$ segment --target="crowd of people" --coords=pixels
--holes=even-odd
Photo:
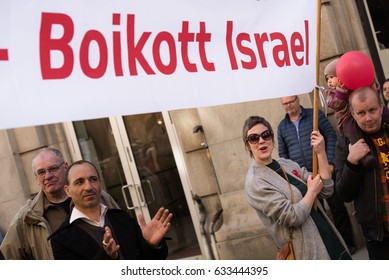
[[[27,260],[80,259],[162,259],[166,258],[168,250],[164,237],[170,226],[172,215],[167,209],[160,209],[149,224],[146,224],[142,215],[138,215],[139,224],[125,211],[120,209],[118,205],[110,195],[101,189],[101,183],[100,176],[96,168],[91,162],[85,161],[74,162],[71,166],[66,162],[61,152],[54,148],[43,148],[36,153],[32,160],[32,169],[40,189],[37,195],[27,201],[20,209],[13,219],[1,244],[0,251],[5,259]]]
[[[313,130],[313,111],[300,105],[298,96],[285,96],[280,99],[286,114],[284,119],[279,123],[277,132],[279,160],[273,159],[272,154],[275,143],[273,130],[269,122],[261,116],[249,116],[243,126],[243,141],[246,149],[253,160],[246,176],[246,191],[248,202],[252,206],[280,249],[290,240],[290,229],[292,229],[295,259],[350,259],[355,250],[352,227],[344,202],[354,202],[355,216],[361,228],[370,260],[389,260],[389,115],[388,111],[389,89],[389,80],[385,80],[381,89],[379,83],[375,80],[351,90],[338,78],[336,69],[339,59],[334,59],[324,69],[327,86],[325,90],[326,105],[333,111],[336,119],[333,128],[322,111],[318,112],[318,131]],[[312,150],[317,155],[318,167],[318,174],[312,178]],[[332,219],[328,218],[327,214],[323,207],[323,198],[327,201],[332,213]]]
[[[284,108],[286,113],[285,117],[278,126],[278,153],[279,157],[289,159],[297,163],[302,167],[304,167],[310,172],[312,172],[313,162],[313,151],[311,143],[311,133],[313,129],[313,109],[304,107],[300,105],[300,101],[298,96],[287,96],[281,98],[281,103]],[[351,254],[355,253],[355,247],[351,223],[345,204],[339,197],[335,191],[333,194],[325,199],[329,206],[333,217],[335,226],[341,234]],[[325,141],[325,148],[330,169],[333,181],[336,182],[334,169],[335,149],[337,137],[335,130],[323,112],[319,111],[318,120],[318,129],[323,136]],[[324,206],[324,197],[320,201]]]
[[[318,130],[314,130],[314,109],[301,107],[299,95],[281,97],[280,101],[286,115],[277,126],[277,139],[271,124],[262,116],[250,116],[245,120],[242,131],[244,146],[252,160],[246,176],[245,189],[249,205],[254,209],[279,249],[292,238],[295,258],[302,260],[351,260],[356,248],[350,218],[344,202],[354,202],[355,216],[361,228],[370,260],[389,260],[389,79],[385,80],[381,88],[376,80],[350,91],[337,76],[336,68],[339,59],[335,59],[324,68],[324,76],[327,82],[325,93],[327,105],[334,113],[336,120],[333,126],[323,112],[318,112]],[[54,148],[43,148],[36,153],[32,160],[32,169],[41,191],[23,205],[13,219],[0,245],[0,259],[38,260],[117,259],[167,259],[168,247],[165,236],[169,229],[173,216],[168,209],[160,208],[148,224],[141,214],[135,219],[119,207],[113,198],[102,189],[100,174],[94,164],[84,159],[68,164],[60,151]],[[318,165],[317,174],[313,174],[314,152]],[[272,157],[277,143],[278,149],[278,159]],[[326,210],[325,201],[330,208],[331,218]]]

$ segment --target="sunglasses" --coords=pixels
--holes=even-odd
[[[252,144],[255,144],[259,142],[259,141],[261,137],[264,141],[268,141],[272,139],[272,132],[268,130],[267,130],[259,134],[251,134],[247,137],[247,141]]]

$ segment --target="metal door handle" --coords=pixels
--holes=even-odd
[[[145,207],[146,205],[145,199],[143,193],[143,192],[140,185],[139,184],[135,184],[136,189],[137,191],[138,197],[142,207]]]
[[[145,179],[147,180],[142,180],[142,185],[143,183],[147,183],[147,184],[149,187],[152,198],[152,200],[147,202],[147,204],[151,204],[151,203],[155,202],[155,196],[153,190],[152,185],[150,181],[151,180],[149,180]]]
[[[130,206],[127,198],[126,191],[124,190],[128,189],[128,193],[130,193],[129,189],[131,189],[129,188],[134,186],[132,185],[124,185],[122,188],[122,192],[126,206],[128,210],[132,210],[138,207],[136,206]]]

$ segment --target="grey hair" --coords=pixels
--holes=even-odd
[[[61,152],[57,149],[49,147],[45,147],[45,148],[40,149],[34,156],[32,159],[32,168],[33,172],[35,172],[34,167],[35,162],[36,158],[42,154],[43,153],[47,152],[52,153],[57,157],[59,161],[63,162],[65,161],[63,156]]]

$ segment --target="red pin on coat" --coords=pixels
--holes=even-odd
[[[336,67],[336,73],[339,80],[343,83],[344,87],[350,90],[354,90],[360,87],[365,86],[369,86],[373,83],[375,76],[375,72],[373,63],[369,56],[359,51],[351,51],[346,53],[340,57]]]

